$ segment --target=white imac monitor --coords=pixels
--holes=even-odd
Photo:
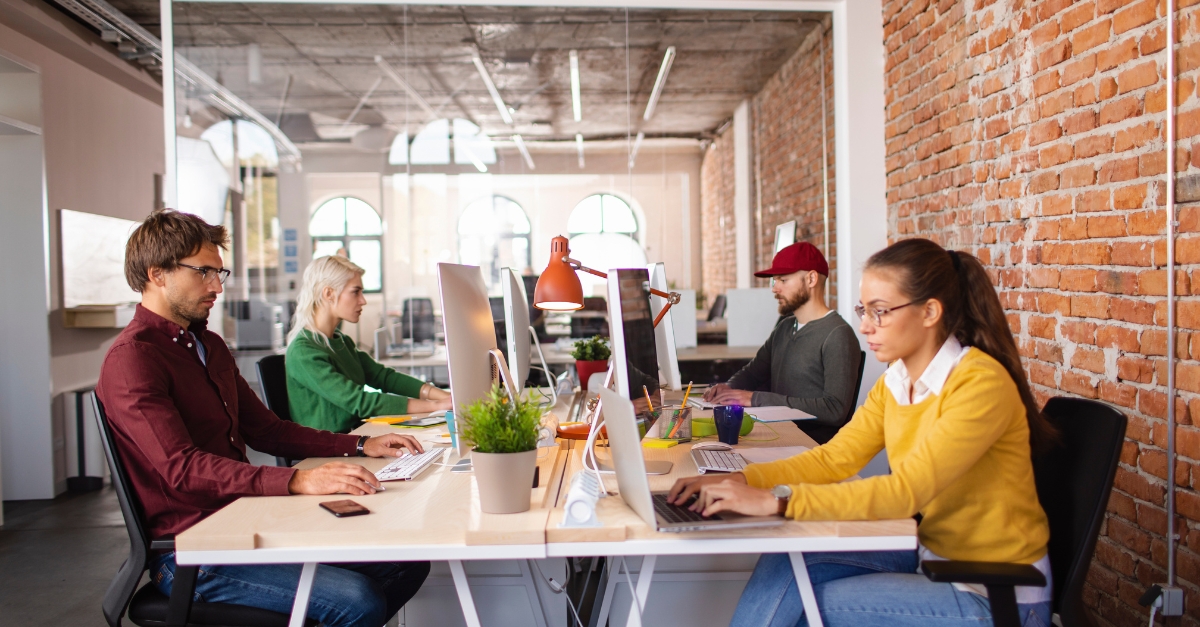
[[[660,378],[667,389],[679,391],[682,385],[671,312],[668,312],[654,329],[654,334]],[[660,262],[648,264],[649,281],[650,287],[665,292],[669,291],[666,277],[665,264]],[[667,304],[667,300],[654,296],[650,296],[652,322]]]
[[[614,269],[608,271],[608,299],[616,391],[633,403],[638,414],[647,411],[647,394],[657,403],[659,386],[658,359],[655,343],[655,334],[647,285],[649,278],[647,270],[643,268],[630,269]]]
[[[438,263],[438,278],[453,405],[456,417],[464,415],[466,407],[487,396],[495,382],[503,381],[511,397],[515,398],[519,390],[513,382],[502,353],[497,349],[495,328],[486,288],[480,267],[442,263]],[[461,457],[469,448],[461,437],[458,452]]]
[[[507,342],[507,360],[517,388],[523,387],[528,379],[531,365],[530,314],[528,302],[522,278],[512,268],[501,268],[501,281],[504,301],[505,323]]]

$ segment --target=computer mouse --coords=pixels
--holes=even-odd
[[[732,450],[732,446],[718,441],[711,442],[700,442],[690,447],[693,449],[726,451]]]

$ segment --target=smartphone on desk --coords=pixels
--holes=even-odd
[[[347,517],[363,515],[370,513],[370,510],[358,503],[348,499],[343,500],[324,502],[319,504],[322,508],[327,510],[337,517]]]

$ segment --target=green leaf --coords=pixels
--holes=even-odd
[[[507,394],[498,386],[493,386],[487,397],[468,406],[459,426],[462,437],[474,443],[477,451],[485,453],[511,453],[522,452],[536,449],[541,418],[541,408],[537,402],[528,397],[519,398],[515,403],[510,402]]]
[[[599,335],[579,340],[574,343],[574,347],[571,353],[572,357],[579,361],[607,361],[611,355],[611,351],[608,344],[608,339]]]

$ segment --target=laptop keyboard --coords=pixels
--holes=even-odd
[[[652,494],[652,499],[655,511],[665,522],[672,523],[700,522],[712,520],[721,520],[720,515],[714,515],[709,517],[705,517],[686,508],[695,500],[690,500],[687,505],[681,506],[674,505],[668,501],[666,494]]]

